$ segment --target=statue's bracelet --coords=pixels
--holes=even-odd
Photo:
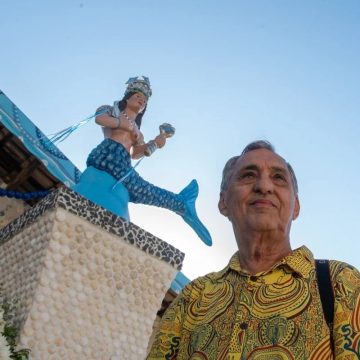
[[[150,156],[155,152],[158,147],[155,141],[153,140],[152,140],[148,142],[147,145],[146,150],[145,148],[144,155],[146,156]]]

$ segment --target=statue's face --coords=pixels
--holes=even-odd
[[[134,93],[130,98],[126,100],[127,104],[127,107],[134,111],[138,113],[142,111],[145,107],[147,103],[147,99],[144,94],[140,93]]]

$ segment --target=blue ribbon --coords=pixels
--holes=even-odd
[[[84,125],[88,123],[91,119],[95,117],[103,114],[107,112],[107,110],[105,110],[101,112],[96,112],[96,113],[75,124],[64,129],[56,133],[48,135],[46,141],[47,141],[54,145],[59,143],[67,139],[71,134]]]
[[[138,160],[135,165],[130,168],[125,175],[116,182],[112,188],[113,191],[114,189],[117,185],[125,180],[131,173],[131,172],[135,170],[135,169],[140,163],[144,158],[144,156]]]

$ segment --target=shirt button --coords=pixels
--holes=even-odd
[[[257,280],[257,276],[250,276],[250,280],[254,282],[258,281]]]
[[[246,330],[248,328],[248,324],[244,322],[243,321],[240,325],[240,327],[242,330]]]

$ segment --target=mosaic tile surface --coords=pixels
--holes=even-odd
[[[88,221],[93,224],[98,226],[112,234],[121,236],[128,243],[137,247],[146,253],[154,256],[180,270],[184,259],[184,253],[167,243],[149,233],[132,223],[126,221],[107,210],[93,203],[66,187],[62,187],[47,196],[35,206],[27,211],[22,215],[10,224],[2,229],[0,235],[0,244],[16,234],[24,228],[29,225],[48,210],[59,207],[63,208],[79,217]]]

